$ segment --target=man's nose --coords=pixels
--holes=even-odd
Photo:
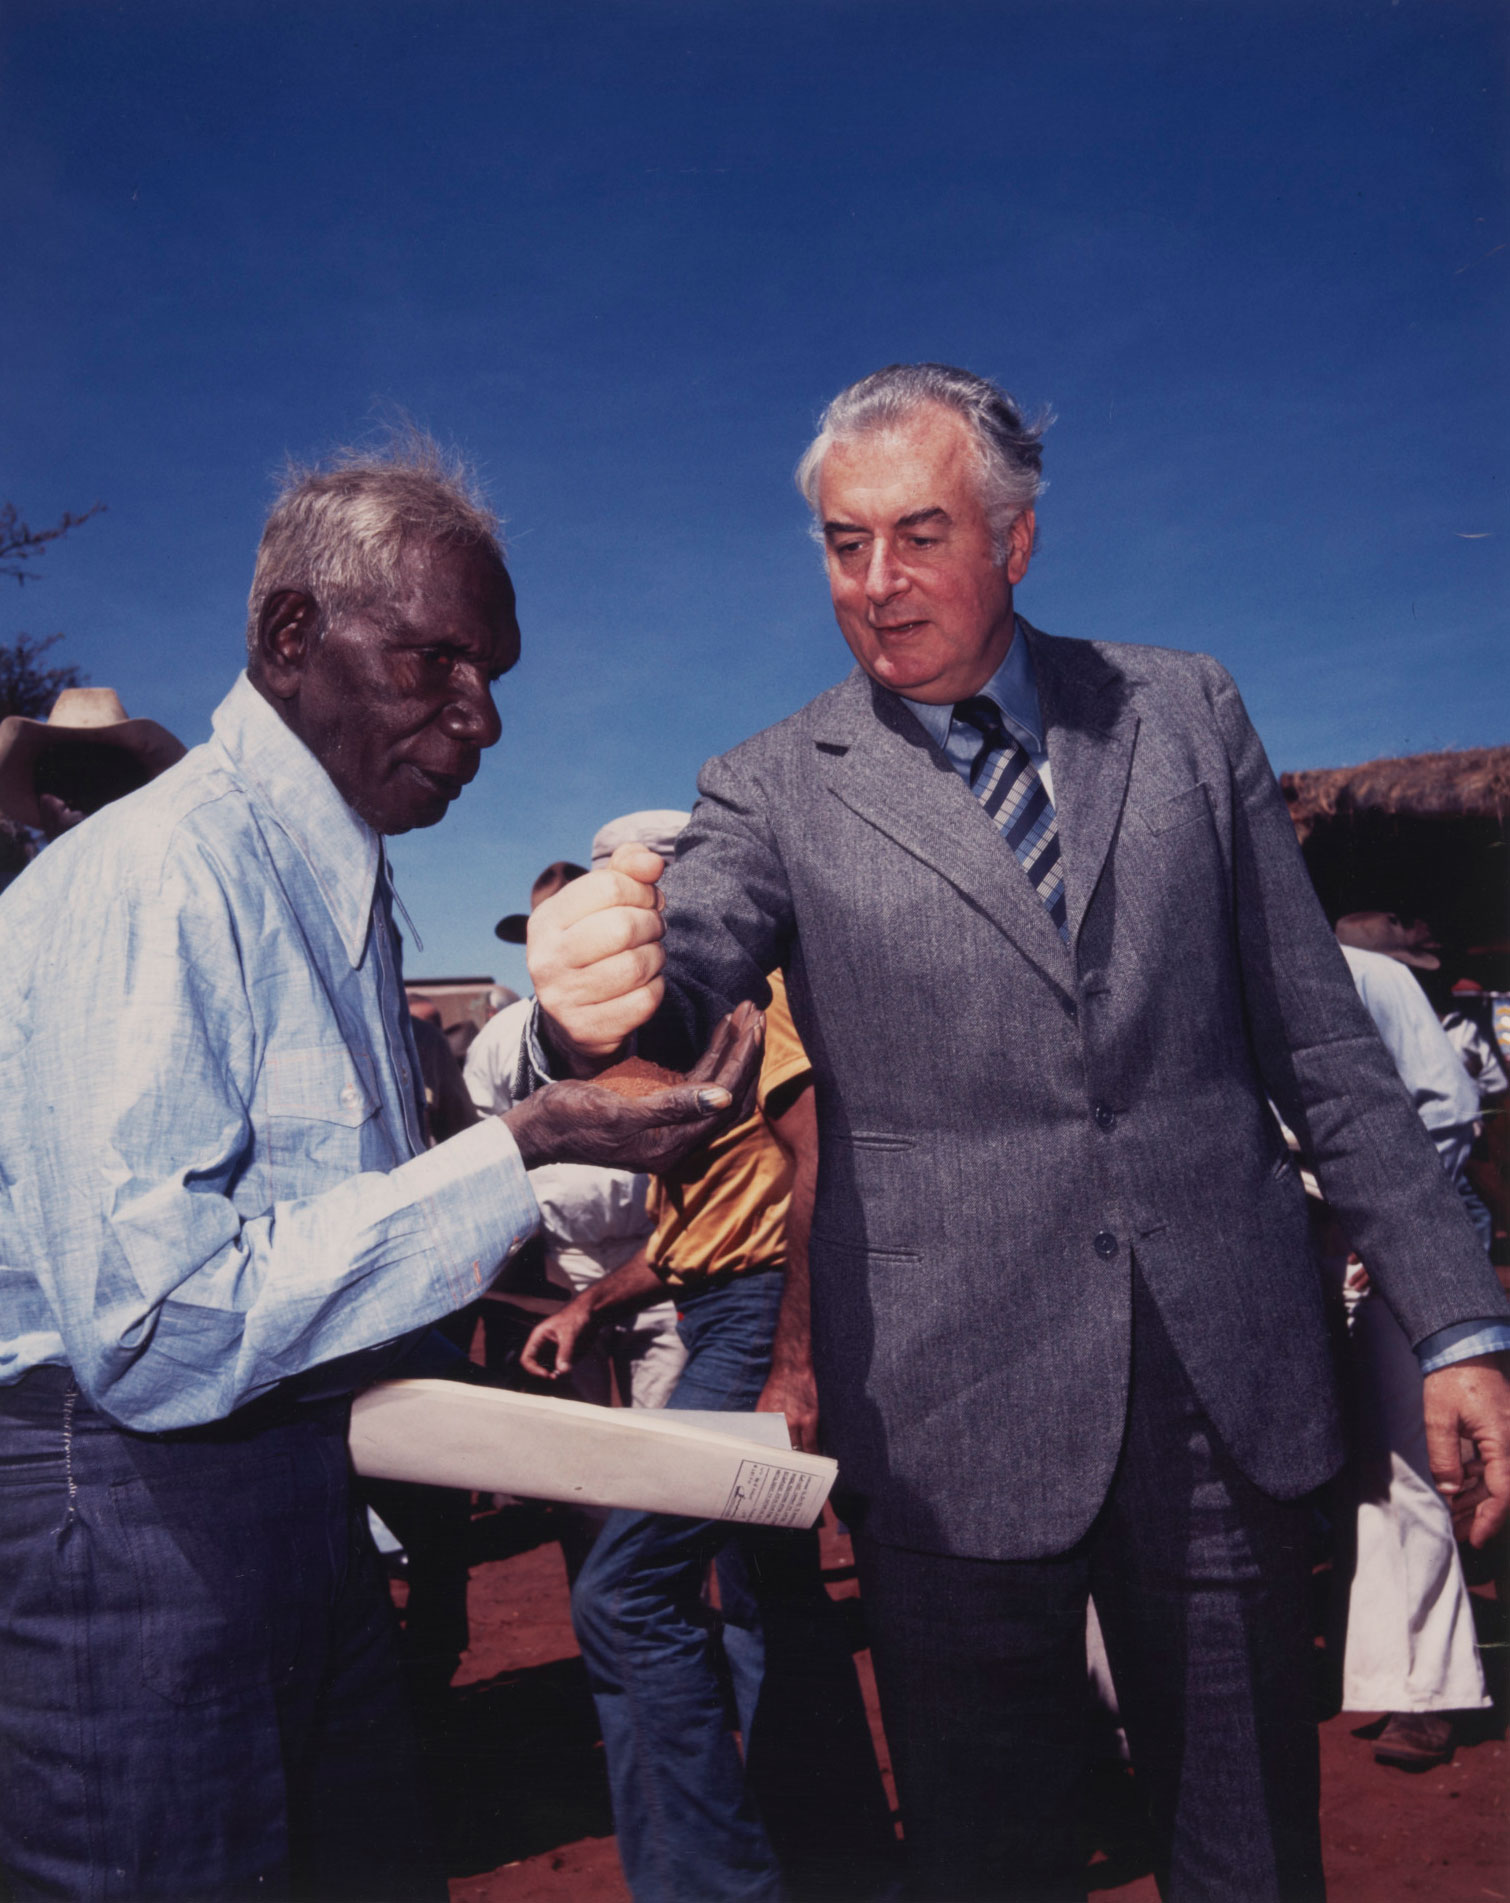
[[[868,599],[878,604],[893,598],[905,585],[905,578],[894,559],[892,550],[883,539],[879,538],[873,543],[865,577],[865,588]]]
[[[454,738],[482,748],[491,747],[501,736],[501,721],[494,703],[490,683],[479,673],[474,678],[457,680],[455,694],[445,710],[444,723],[447,730]]]

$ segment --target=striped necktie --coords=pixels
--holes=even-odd
[[[953,717],[979,732],[982,742],[970,769],[970,783],[979,802],[1013,849],[1061,936],[1068,941],[1067,914],[1062,861],[1054,806],[1024,746],[1005,729],[998,707],[986,696],[976,696],[953,705]]]

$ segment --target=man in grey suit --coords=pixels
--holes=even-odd
[[[780,965],[815,1075],[822,1165],[810,1245],[814,1358],[826,1439],[842,1465],[917,1894],[943,1899],[1079,1896],[1075,1824],[1087,1592],[1095,1593],[1169,1899],[1293,1899],[1321,1894],[1305,1501],[1342,1456],[1326,1319],[1300,1185],[1270,1105],[1278,1105],[1423,1362],[1435,1469],[1482,1543],[1510,1504],[1510,1309],[1357,996],[1306,876],[1280,794],[1230,677],[1206,656],[1040,634],[1012,606],[1032,555],[1040,444],[1006,394],[968,373],[928,364],[881,371],[837,397],[798,472],[824,540],[835,615],[859,666],[840,686],[703,770],[700,802],[658,894],[659,860],[627,852],[535,913],[531,955],[549,1061],[585,1075],[639,1029],[642,1050],[675,1062]]]

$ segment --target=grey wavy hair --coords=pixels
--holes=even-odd
[[[400,430],[382,450],[342,449],[319,466],[288,465],[262,534],[248,602],[247,644],[255,654],[258,624],[268,598],[278,591],[295,588],[312,596],[321,610],[317,636],[322,637],[332,617],[392,592],[403,550],[414,542],[482,547],[504,562],[500,523],[467,465],[420,430]]]
[[[1008,530],[1020,514],[1032,505],[1043,490],[1041,437],[1054,419],[1047,408],[1029,423],[1013,398],[998,385],[970,372],[940,363],[892,364],[865,377],[839,393],[823,413],[817,434],[794,471],[796,483],[814,514],[814,535],[821,540],[819,485],[823,461],[832,444],[897,425],[929,405],[942,406],[962,416],[970,428],[978,459],[981,494],[998,561],[1006,560]]]

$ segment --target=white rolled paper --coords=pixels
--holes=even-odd
[[[407,1380],[381,1384],[360,1395],[353,1405],[349,1446],[356,1471],[368,1476],[602,1507],[618,1507],[789,1528],[809,1528],[816,1520],[837,1476],[835,1460],[790,1449],[784,1416],[771,1414],[690,1415],[673,1411],[608,1408],[443,1380]]]

